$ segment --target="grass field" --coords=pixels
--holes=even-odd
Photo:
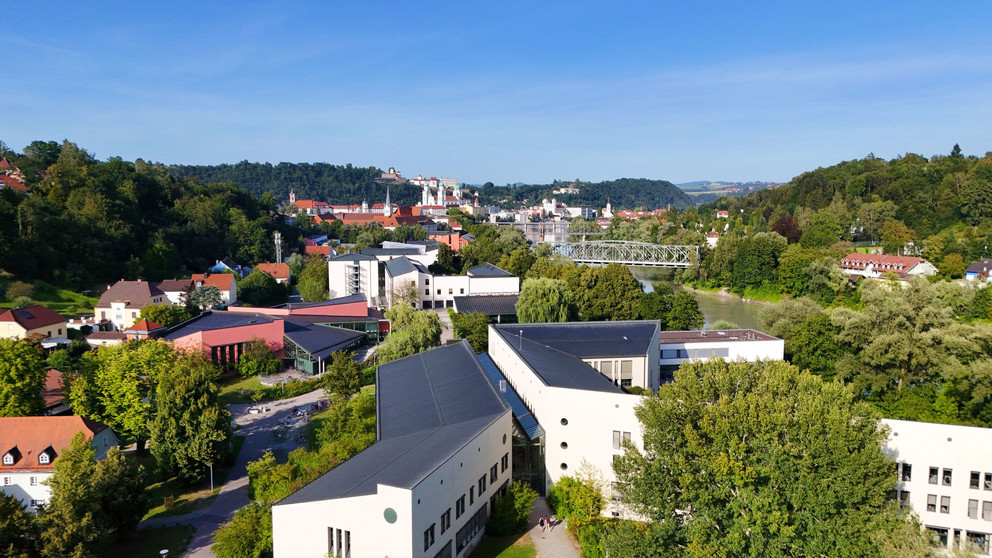
[[[471,554],[472,558],[534,558],[536,555],[536,550],[533,542],[528,532],[522,535],[499,538],[485,537],[480,544]]]
[[[92,314],[92,308],[97,302],[98,298],[87,296],[68,290],[58,288],[43,281],[33,281],[34,290],[29,297],[35,301],[56,311],[65,316],[73,316],[81,314]],[[0,308],[12,308],[14,302],[5,296],[7,290],[16,279],[12,277],[0,277],[0,294],[4,295],[0,301]]]
[[[103,548],[100,554],[107,557],[120,558],[161,558],[160,550],[168,549],[170,558],[182,556],[196,531],[192,526],[176,526],[142,530],[134,533],[126,540],[112,541]]]
[[[220,383],[220,391],[218,399],[224,405],[271,401],[294,397],[320,388],[319,382],[311,380],[306,382],[291,382],[284,385],[267,387],[262,385],[256,377],[243,378],[235,376],[222,379]]]
[[[181,483],[174,477],[164,481],[150,485],[148,489],[152,497],[153,508],[145,515],[144,519],[182,515],[191,512],[208,504],[219,492],[231,471],[231,467],[214,467],[214,491],[210,490],[209,476],[205,481],[193,486],[188,486]],[[235,435],[232,438],[234,458],[238,455],[245,440],[244,436]]]

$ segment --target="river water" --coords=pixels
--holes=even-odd
[[[740,327],[760,330],[761,326],[757,316],[762,305],[754,303],[745,302],[739,298],[723,296],[704,292],[693,292],[695,297],[704,316],[704,327],[708,327],[717,320],[725,320],[735,324]],[[643,284],[646,292],[653,291],[652,282],[660,282],[666,284],[677,290],[682,288],[672,283],[670,271],[655,268],[639,267],[628,267],[634,276]]]

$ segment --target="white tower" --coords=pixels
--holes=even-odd
[[[295,192],[293,188],[291,188],[289,194],[289,204],[293,206],[297,205],[296,204],[296,197]]]
[[[383,216],[387,217],[391,216],[392,210],[391,206],[389,186],[387,184],[387,189],[385,201],[383,211]]]

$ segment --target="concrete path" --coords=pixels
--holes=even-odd
[[[455,339],[454,335],[453,326],[450,315],[448,313],[447,309],[436,309],[435,311],[439,318],[442,327],[441,340],[442,346]]]
[[[157,518],[144,521],[139,525],[139,529],[184,524],[193,525],[197,531],[185,555],[186,558],[211,558],[215,555],[210,549],[214,532],[224,523],[230,520],[237,510],[250,503],[247,493],[248,482],[246,468],[248,462],[260,459],[267,448],[279,448],[292,449],[301,445],[297,440],[289,439],[284,443],[276,445],[270,443],[271,434],[280,423],[289,419],[294,409],[307,406],[325,397],[323,390],[319,390],[290,399],[257,404],[270,410],[260,414],[248,414],[247,410],[255,404],[230,405],[229,409],[240,428],[235,432],[246,437],[234,466],[216,498],[207,508],[180,516]]]
[[[528,518],[530,528],[529,533],[535,545],[537,558],[580,558],[580,548],[568,532],[565,523],[559,520],[552,527],[542,530],[539,524],[539,517],[550,517],[552,514],[544,497],[539,497],[534,503],[532,510]]]

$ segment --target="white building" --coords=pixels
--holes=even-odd
[[[639,448],[643,447],[642,430],[634,411],[642,397],[625,392],[620,385],[638,385],[642,380],[656,390],[659,322],[654,321],[632,321],[628,322],[600,322],[490,325],[488,355],[544,431],[544,490],[564,477],[592,471],[604,482],[604,492],[616,480],[611,466],[615,456],[621,455],[623,441],[629,441]],[[622,512],[615,501],[611,500],[604,514],[617,515]]]
[[[868,278],[879,278],[891,273],[896,275],[901,279],[905,279],[910,276],[919,275],[929,276],[937,273],[937,268],[927,260],[916,257],[873,254],[851,253],[841,259],[839,263],[841,271],[847,274],[862,276]]]
[[[464,341],[379,366],[377,377],[377,439],[376,443],[272,507],[274,558],[374,557],[453,557],[466,555],[480,539],[496,497],[504,491],[512,477],[511,444],[512,414],[486,375],[470,346]]]
[[[716,357],[725,360],[755,362],[759,360],[784,360],[784,340],[750,329],[735,329],[731,330],[665,331],[660,333],[660,362],[663,380],[669,379],[677,368],[686,362],[697,362]]]
[[[944,547],[955,548],[969,540],[979,555],[989,555],[992,532],[992,429],[986,428],[886,419],[882,421],[890,430],[883,451],[897,462],[897,477],[896,496],[902,504],[910,506],[925,527],[934,533]]]
[[[63,451],[70,447],[72,438],[80,431],[89,440],[98,460],[105,458],[109,449],[118,445],[118,440],[108,426],[77,416],[40,416],[36,417],[0,417],[0,488],[5,494],[15,497],[30,511],[34,512],[50,498],[51,492],[49,487],[44,481],[51,477],[54,471],[54,463]]]

